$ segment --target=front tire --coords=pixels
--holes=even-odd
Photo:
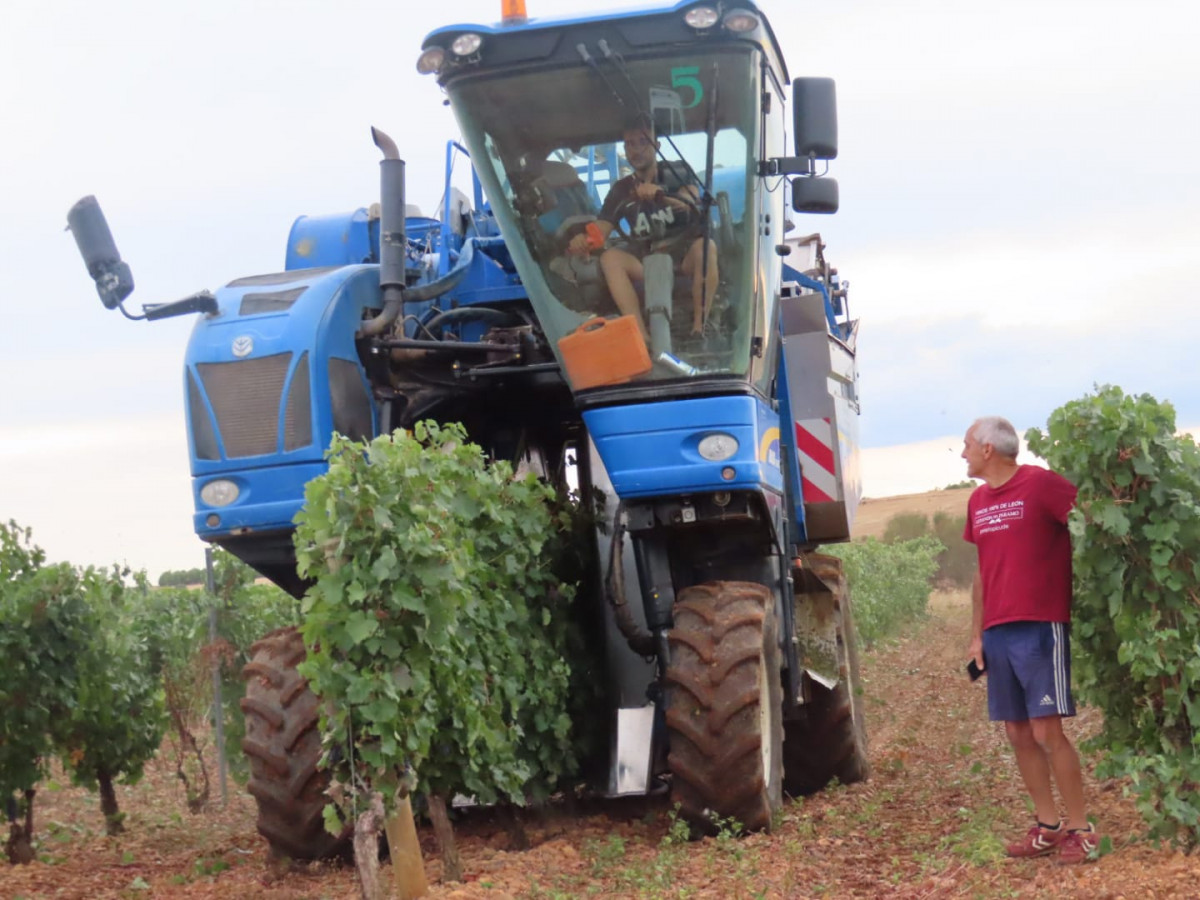
[[[322,751],[318,726],[319,702],[296,667],[307,655],[300,634],[294,627],[272,632],[251,646],[252,660],[242,669],[247,691],[240,705],[245,717],[245,736],[241,745],[250,762],[251,776],[247,787],[258,806],[257,830],[269,843],[272,855],[301,860],[321,859],[345,854],[349,847],[349,830],[336,837],[324,828],[323,815],[330,779],[328,773],[318,767]]]
[[[681,816],[694,827],[710,833],[719,827],[714,818],[735,820],[748,830],[770,830],[782,800],[782,693],[777,619],[772,591],[761,584],[745,582],[713,582],[683,589],[674,608],[675,625],[669,634],[670,660],[666,673],[666,722],[670,743],[668,764],[672,777],[672,802],[679,805]]]

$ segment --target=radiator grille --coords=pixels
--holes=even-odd
[[[284,451],[291,451],[310,445],[313,439],[312,430],[311,397],[308,355],[306,350],[300,358],[290,384],[285,414],[284,435]]]
[[[329,380],[335,431],[354,440],[369,440],[372,436],[373,428],[371,403],[357,365],[349,360],[329,358]]]
[[[187,371],[186,375],[188,396],[188,405],[194,449],[194,453],[197,459],[208,460],[219,460],[218,447],[216,437],[209,414],[198,386],[191,372]]]
[[[292,354],[282,353],[276,355],[230,362],[197,364],[196,368],[215,414],[227,459],[276,453],[278,443],[278,428],[281,396]]]

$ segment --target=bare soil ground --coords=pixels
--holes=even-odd
[[[928,620],[864,657],[865,689],[874,773],[870,781],[787,802],[774,833],[735,839],[729,834],[690,843],[670,839],[671,811],[662,799],[612,802],[526,815],[531,850],[517,852],[506,829],[488,812],[472,813],[457,824],[467,881],[444,884],[432,833],[421,832],[432,898],[471,900],[510,898],[773,898],[1103,898],[1200,898],[1200,859],[1143,840],[1143,823],[1119,784],[1087,779],[1092,811],[1101,831],[1112,838],[1115,851],[1090,864],[1063,869],[1051,859],[1012,861],[1003,858],[1002,842],[1030,825],[1030,813],[1001,730],[986,721],[985,688],[962,675],[962,654],[969,626],[969,600],[960,593],[935,595]],[[321,865],[283,869],[271,865],[255,829],[251,798],[234,788],[227,808],[191,816],[167,762],[154,763],[142,784],[119,789],[129,833],[105,838],[97,798],[82,791],[46,784],[38,797],[39,862],[16,868],[0,862],[0,898],[19,898],[247,898],[332,900],[359,896],[352,869]],[[1096,731],[1100,716],[1086,709],[1068,728],[1077,739]]]

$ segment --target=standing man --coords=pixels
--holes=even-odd
[[[1035,857],[1057,852],[1061,863],[1084,862],[1099,840],[1087,819],[1079,755],[1062,730],[1062,719],[1076,714],[1070,690],[1069,624],[1072,583],[1070,536],[1065,522],[1076,498],[1076,488],[1060,475],[1039,467],[1017,464],[1018,438],[1012,424],[999,416],[977,419],[966,432],[963,454],[970,477],[984,480],[970,496],[964,538],[977,546],[978,566],[973,585],[973,628],[968,654],[988,676],[988,704],[990,720],[1003,721],[1024,783],[1033,803],[1037,821],[1022,839],[1006,846],[1010,857]],[[1051,788],[1052,777],[1066,806],[1066,821],[1061,821]]]

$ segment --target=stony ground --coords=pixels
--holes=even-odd
[[[1114,851],[1089,865],[1062,869],[1050,859],[1020,862],[1003,859],[1002,840],[1022,832],[1031,821],[1002,732],[986,721],[984,686],[969,684],[961,669],[969,622],[968,599],[964,594],[935,594],[930,617],[896,642],[870,651],[863,662],[874,777],[868,782],[788,802],[773,834],[736,838],[729,832],[693,844],[677,839],[664,800],[623,802],[527,817],[531,849],[517,852],[506,828],[480,813],[460,823],[460,845],[467,874],[464,883],[443,884],[433,836],[422,834],[432,898],[706,898],[901,898],[1200,898],[1200,859],[1142,840],[1142,822],[1118,783],[1087,782],[1094,816]],[[258,898],[332,900],[358,896],[352,870],[321,866],[281,871],[268,865],[265,848],[254,832],[252,802],[238,792],[223,811],[189,815],[168,764],[156,764],[142,785],[120,789],[130,831],[117,839],[104,837],[96,798],[75,790],[48,784],[38,797],[39,862],[19,868],[0,863],[0,898]],[[1087,710],[1069,725],[1076,739],[1096,731],[1098,714]]]

